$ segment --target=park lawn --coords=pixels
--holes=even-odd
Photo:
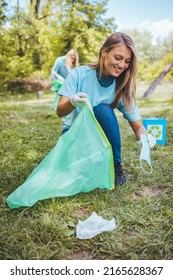
[[[143,117],[167,117],[167,141],[165,146],[156,145],[151,151],[151,159],[154,173],[147,175],[141,170],[139,161],[140,147],[136,141],[134,135],[127,122],[122,118],[121,114],[117,113],[121,130],[123,163],[128,179],[126,184],[112,191],[98,189],[88,193],[81,193],[72,197],[49,199],[37,202],[34,206],[10,210],[5,201],[8,195],[21,185],[32,171],[55,145],[61,133],[61,121],[50,108],[54,94],[47,92],[44,99],[39,99],[33,94],[1,96],[0,112],[1,116],[1,165],[0,176],[1,180],[0,189],[1,206],[0,211],[0,260],[29,260],[98,259],[137,259],[141,260],[162,259],[173,259],[173,191],[172,162],[173,132],[172,98],[173,88],[170,84],[163,84],[156,89],[152,97],[147,100],[137,99],[138,106]],[[114,231],[102,233],[91,239],[85,240],[78,240],[75,233],[77,222],[90,216],[94,212],[106,219],[115,219],[117,227]],[[140,97],[144,87],[140,85],[139,90]]]

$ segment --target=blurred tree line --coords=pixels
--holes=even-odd
[[[50,79],[50,73],[56,57],[66,54],[70,48],[74,48],[78,50],[80,57],[80,64],[97,61],[98,54],[100,47],[108,35],[116,31],[117,27],[113,18],[106,18],[107,5],[107,1],[103,0],[80,0],[76,1],[72,0],[15,0],[11,1],[1,0],[0,5],[0,90],[6,89],[9,81],[19,78],[20,79],[31,77],[39,77],[43,79]],[[140,32],[136,30],[122,30],[130,35],[133,39],[137,47],[139,63],[138,79],[143,80],[153,80],[173,58],[173,32],[165,41],[158,40],[154,46],[152,43],[152,35],[148,32]],[[166,75],[166,79],[173,80],[173,71],[172,70]]]

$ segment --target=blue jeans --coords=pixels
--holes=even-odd
[[[113,109],[109,105],[105,104],[100,104],[93,109],[96,118],[103,130],[108,140],[112,147],[113,155],[114,159],[114,163],[121,162],[122,162],[121,153],[121,143],[119,125]]]
[[[106,104],[100,104],[93,109],[96,118],[103,130],[108,140],[112,147],[113,155],[114,159],[114,163],[118,163],[122,162],[121,153],[121,145],[120,132],[118,122],[113,109],[108,105]],[[62,131],[62,135],[63,134],[69,130],[67,129],[66,129]]]

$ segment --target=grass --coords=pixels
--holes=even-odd
[[[61,133],[61,121],[50,108],[53,98],[52,93],[46,93],[45,98],[39,101],[34,94],[1,96],[1,125],[2,129],[1,148],[1,168],[0,172],[1,184],[0,188],[1,192],[0,197],[1,201],[0,214],[0,260],[26,260],[97,259],[137,259],[141,260],[162,259],[169,260],[173,258],[173,198],[172,191],[173,187],[172,166],[173,125],[172,104],[173,85],[163,84],[156,89],[152,97],[148,100],[138,99],[138,106],[143,117],[166,117],[168,121],[167,126],[167,141],[165,146],[156,145],[151,151],[151,157],[153,168],[153,173],[149,175],[143,173],[140,167],[139,160],[140,146],[136,143],[134,135],[126,121],[117,113],[121,130],[122,142],[123,164],[126,171],[128,182],[122,187],[112,191],[98,189],[88,193],[81,193],[73,197],[55,198],[37,202],[34,206],[12,210],[7,207],[5,200],[8,195],[24,182],[27,177],[31,172],[55,145]],[[102,233],[89,240],[77,240],[75,233],[78,220],[83,220],[90,216],[94,211],[106,219],[115,218],[117,227],[114,231]],[[144,91],[146,85],[139,84],[138,88],[139,98]]]

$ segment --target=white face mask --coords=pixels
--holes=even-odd
[[[142,146],[140,156],[140,165],[143,171],[148,174],[151,174],[153,169],[151,165],[150,156],[150,148],[148,139],[147,135],[141,134],[141,140]],[[150,167],[150,172],[149,172],[145,170],[144,171],[143,164],[143,160],[147,162]]]

